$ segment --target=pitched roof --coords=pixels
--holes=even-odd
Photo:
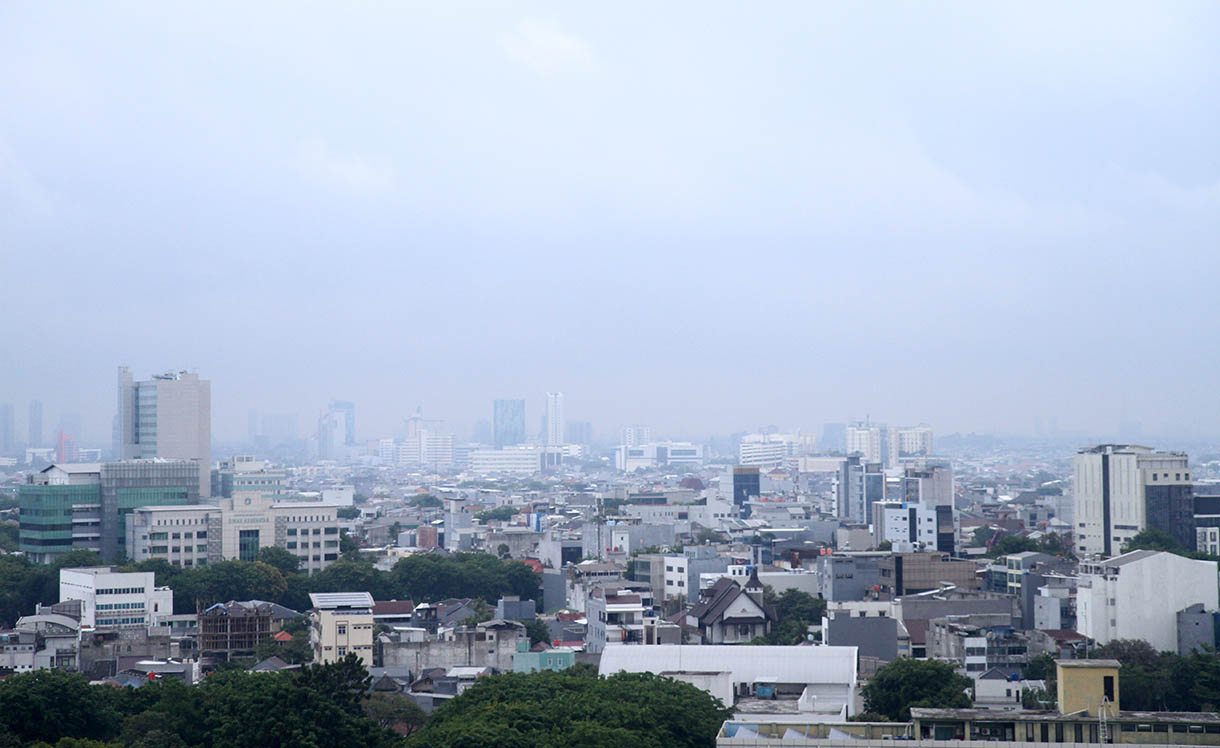
[[[747,594],[743,588],[734,580],[728,577],[721,577],[710,590],[711,594],[704,600],[692,607],[688,615],[694,617],[702,624],[714,622],[721,619],[726,609],[741,596]],[[776,619],[775,612],[765,605],[759,605],[766,618]]]

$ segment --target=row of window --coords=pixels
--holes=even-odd
[[[142,587],[133,587],[131,588],[105,588],[96,590],[96,595],[108,595],[131,594],[144,594],[146,590]]]
[[[146,605],[142,602],[134,602],[132,603],[100,604],[96,606],[96,610],[100,611],[119,610],[143,610]]]
[[[96,619],[96,625],[100,626],[115,625],[137,624],[141,624],[145,623],[145,618],[141,615],[140,617],[118,618],[110,619],[112,618],[100,618]]]
[[[340,532],[338,527],[326,527],[324,530],[325,534],[330,535],[336,535]],[[287,528],[287,535],[294,536],[298,534],[298,528]],[[313,528],[312,533],[314,535],[319,535],[323,534],[323,529],[320,528]],[[299,531],[301,535],[309,535],[311,531],[307,528],[303,528]]]

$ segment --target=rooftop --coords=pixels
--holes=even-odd
[[[310,593],[309,597],[312,605],[316,609],[353,608],[372,608],[374,604],[372,596],[369,592],[344,592],[340,593]]]

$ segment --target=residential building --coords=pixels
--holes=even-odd
[[[868,523],[872,518],[872,504],[886,499],[886,481],[882,463],[864,461],[858,456],[851,456],[841,461],[835,485],[837,512],[839,518],[859,523]]]
[[[864,422],[857,422],[846,427],[846,455],[857,455],[863,462],[884,463],[886,458],[888,445],[885,436],[886,426]]]
[[[449,466],[454,462],[454,440],[452,435],[440,433],[428,428],[420,428],[414,435],[407,437],[398,447],[396,464],[408,467],[436,470]]]
[[[621,431],[619,443],[624,446],[631,447],[641,446],[653,442],[651,428],[648,426],[638,424],[624,427]]]
[[[965,674],[976,678],[987,672],[997,668],[1009,676],[1020,673],[1022,666],[1029,661],[1029,643],[1023,633],[1014,627],[1013,617],[1003,614],[976,614],[960,616],[949,616],[930,620],[928,631],[928,658],[955,663]]]
[[[342,593],[310,593],[310,600],[313,607],[310,612],[311,628],[311,641],[314,662],[323,664],[337,661],[352,653],[358,655],[366,668],[373,666],[373,638],[374,622],[372,610],[374,602],[371,594],[367,592],[346,592]]]
[[[496,399],[493,404],[493,439],[496,450],[523,444],[526,440],[525,399]]]
[[[185,505],[198,503],[198,461],[143,459],[109,463],[53,464],[30,476],[17,491],[22,523],[19,532],[20,549],[36,562],[46,563],[74,549],[95,550],[105,562],[129,557],[124,529],[126,516],[136,507],[148,505]]]
[[[790,434],[771,433],[769,434],[749,434],[742,437],[739,446],[738,464],[768,468],[781,467],[790,458],[794,458],[811,453],[814,447],[813,435],[800,433]]]
[[[881,581],[880,570],[881,562],[889,557],[889,553],[879,552],[839,552],[821,556],[816,560],[820,583],[819,596],[829,601],[860,601],[874,594]]]
[[[931,427],[922,425],[914,427],[901,427],[890,429],[888,433],[890,445],[888,450],[891,462],[889,466],[896,466],[903,458],[921,458],[930,456],[934,453],[933,444],[933,432]]]
[[[1220,555],[1220,484],[1214,483],[1194,484],[1193,491],[1194,519],[1196,530],[1196,541],[1192,548],[1213,555]]]
[[[1077,594],[1077,631],[1101,645],[1119,639],[1143,639],[1159,651],[1179,651],[1178,612],[1200,604],[1207,613],[1219,611],[1216,562],[1189,559],[1167,552],[1136,550],[1106,560],[1081,563]]]
[[[708,589],[700,591],[700,600],[686,614],[686,626],[696,631],[702,644],[736,644],[745,643],[766,635],[777,618],[775,611],[763,602],[763,586],[752,569],[751,573],[743,586],[731,577],[723,577]]]
[[[549,445],[559,445],[564,443],[564,426],[566,422],[564,410],[564,394],[560,392],[547,392],[546,396],[544,444]]]
[[[828,609],[822,620],[823,643],[830,646],[849,646],[856,647],[861,657],[871,657],[882,663],[890,662],[898,658],[900,651],[899,640],[900,620],[887,615],[866,615],[864,610],[853,616],[854,611],[843,609],[832,610]],[[909,650],[902,653],[909,656]]]
[[[529,638],[524,625],[519,621],[495,618],[472,626],[452,625],[441,627],[430,633],[425,628],[402,628],[383,633],[377,638],[378,660],[382,667],[405,667],[417,674],[432,668],[473,667],[490,668],[500,672],[512,671],[523,646],[528,650]]]
[[[1075,545],[1080,553],[1110,557],[1121,552],[1123,544],[1147,527],[1155,527],[1167,533],[1185,547],[1193,547],[1196,542],[1193,491],[1187,455],[1179,452],[1161,452],[1139,445],[1104,444],[1079,451],[1073,458]]]
[[[210,495],[211,436],[210,381],[201,379],[197,373],[184,371],[172,372],[153,376],[150,380],[136,381],[127,366],[118,369],[118,427],[119,447],[116,453],[123,461],[153,458],[173,460],[189,460],[197,462],[198,496],[206,498]]]
[[[564,670],[575,664],[575,650],[568,647],[557,647],[534,651],[528,650],[528,642],[523,642],[518,652],[514,654],[512,672],[529,674],[546,670],[556,672]]]
[[[27,672],[32,670],[53,669],[76,671],[80,666],[80,650],[81,634],[79,618],[56,611],[61,606],[46,606],[38,604],[33,615],[23,616],[18,619],[13,629],[0,632],[0,670],[6,669],[15,672]]]
[[[62,568],[59,573],[59,603],[74,600],[81,601],[81,626],[102,628],[141,627],[146,628],[158,625],[173,614],[173,590],[168,587],[156,587],[153,572],[116,572],[113,567]]]

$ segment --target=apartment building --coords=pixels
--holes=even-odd
[[[375,624],[372,611],[374,600],[369,592],[346,592],[342,593],[310,593],[310,600],[313,607],[310,612],[313,659],[315,663],[330,663],[344,658],[349,654],[357,654],[366,668],[373,666],[373,632]]]

